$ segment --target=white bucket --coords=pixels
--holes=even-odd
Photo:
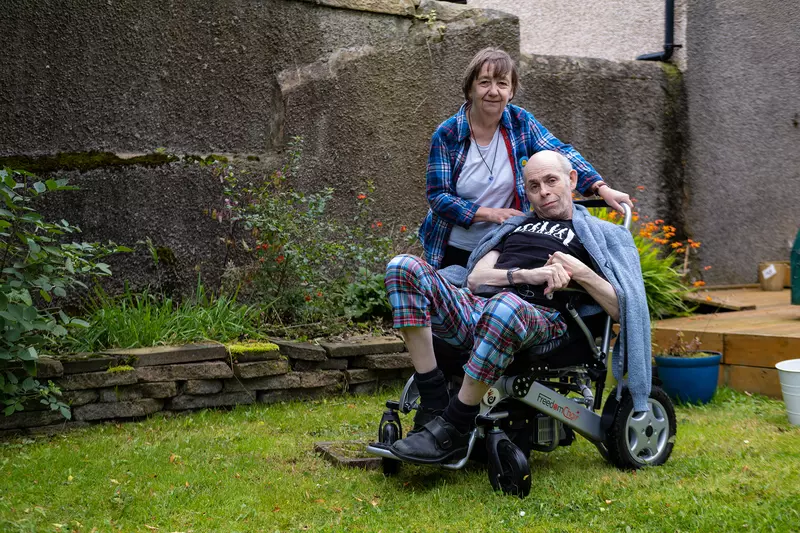
[[[776,368],[778,369],[782,392],[790,424],[800,426],[800,359],[793,359],[780,362],[776,364]]]

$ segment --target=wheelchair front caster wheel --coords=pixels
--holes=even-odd
[[[380,443],[387,445],[391,445],[400,438],[398,426],[392,423],[385,423],[382,428],[380,438]],[[398,473],[401,462],[393,459],[382,458],[382,468],[384,476],[390,476]]]
[[[527,459],[522,451],[510,441],[504,440],[498,444],[497,449],[499,461],[502,471],[498,473],[493,461],[489,461],[488,475],[492,488],[496,491],[500,490],[505,494],[517,496],[523,498],[529,494],[531,487],[530,467]]]

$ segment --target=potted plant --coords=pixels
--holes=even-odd
[[[696,335],[689,343],[685,341],[683,332],[678,332],[675,341],[668,346],[662,353],[654,356],[658,377],[663,383],[662,387],[673,400],[688,403],[698,403],[703,404],[709,402],[713,396],[717,386],[720,365],[722,353],[700,349],[701,341]]]

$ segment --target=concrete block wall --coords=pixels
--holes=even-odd
[[[62,390],[64,402],[72,407],[72,421],[66,421],[58,412],[47,410],[40,403],[31,403],[26,410],[7,417],[0,415],[0,435],[52,432],[103,421],[142,418],[161,411],[177,411],[316,398],[344,393],[361,394],[374,392],[381,384],[402,384],[414,371],[402,341],[392,336],[351,342],[312,344],[277,340],[274,348],[231,355],[223,344],[207,344],[108,351],[96,354],[39,358],[37,378],[52,381]]]

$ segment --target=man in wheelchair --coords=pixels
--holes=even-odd
[[[386,287],[393,310],[394,326],[400,330],[416,370],[415,379],[421,399],[412,430],[389,447],[393,456],[417,463],[440,463],[456,461],[466,456],[469,438],[483,397],[511,363],[517,351],[561,337],[568,330],[555,294],[573,284],[584,290],[603,310],[629,330],[616,342],[624,353],[648,354],[644,357],[615,360],[615,375],[621,380],[623,360],[628,374],[628,385],[636,412],[647,411],[650,391],[649,321],[637,250],[627,229],[591,217],[585,208],[573,206],[572,195],[578,176],[564,156],[551,150],[534,153],[525,167],[525,187],[534,212],[510,219],[493,233],[486,236],[470,259],[466,289],[448,282],[445,271],[437,271],[421,259],[408,255],[397,256],[387,266]],[[438,366],[433,348],[433,334],[453,347],[470,352],[460,390],[451,399],[444,374]]]

